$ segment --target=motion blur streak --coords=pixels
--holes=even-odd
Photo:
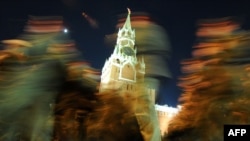
[[[0,141],[19,141],[23,140],[28,141],[49,141],[53,139],[54,125],[54,113],[53,108],[58,98],[61,94],[63,89],[65,89],[65,84],[74,83],[78,85],[84,84],[85,88],[95,90],[98,81],[92,78],[94,76],[82,78],[84,69],[93,70],[88,64],[84,63],[73,68],[74,63],[71,62],[84,62],[80,52],[76,50],[74,42],[69,37],[67,34],[63,33],[63,22],[61,17],[42,17],[30,16],[23,33],[16,39],[5,40],[1,42],[4,44],[5,49],[0,51],[1,60],[0,71]],[[93,73],[91,71],[85,74],[88,75]],[[78,70],[74,68],[81,68]]]
[[[182,108],[170,122],[168,129],[168,133],[164,139],[165,141],[180,140],[191,141],[198,140],[215,141],[213,140],[223,141],[223,124],[249,124],[250,122],[248,117],[250,116],[249,106],[250,102],[249,97],[249,63],[250,37],[249,31],[246,31],[240,28],[240,24],[232,17],[227,17],[225,18],[207,20],[201,20],[198,25],[197,36],[198,42],[194,45],[193,56],[191,59],[187,59],[182,62],[182,66],[183,76],[180,77],[178,85],[182,90],[183,92],[179,99],[180,104]]]

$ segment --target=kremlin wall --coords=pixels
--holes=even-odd
[[[159,124],[160,125],[161,135],[163,136],[168,133],[167,132],[168,125],[172,118],[174,118],[174,117],[178,112],[180,109],[179,105],[176,109],[176,107],[171,107],[167,105],[161,105],[155,104],[155,107],[157,112]]]

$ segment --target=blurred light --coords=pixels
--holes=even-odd
[[[64,33],[68,33],[68,29],[65,28],[64,31]]]
[[[84,12],[83,11],[82,15],[87,21],[91,27],[95,28],[95,29],[99,28],[99,25],[97,21],[95,21],[97,20],[91,17],[87,14]]]

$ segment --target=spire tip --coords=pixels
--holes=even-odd
[[[131,14],[131,10],[128,8],[127,8],[129,16]]]

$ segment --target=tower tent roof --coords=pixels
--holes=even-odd
[[[131,12],[129,8],[128,9],[128,14],[125,22],[123,26],[123,28],[127,29],[131,29],[131,25],[130,16]]]

